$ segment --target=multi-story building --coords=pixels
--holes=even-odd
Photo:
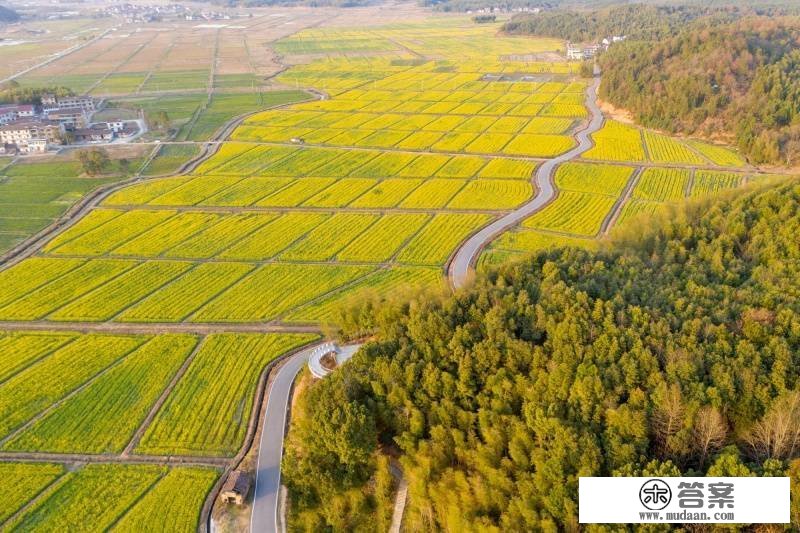
[[[91,126],[92,127],[75,129],[73,133],[75,140],[79,142],[97,142],[110,141],[114,139],[115,132],[109,128],[103,123],[99,123]]]
[[[571,43],[567,43],[567,59],[578,60],[583,60],[583,50],[581,46]]]
[[[34,105],[21,104],[19,105],[6,105],[0,106],[0,124],[5,124],[21,118],[28,118],[36,116],[36,109]]]
[[[45,148],[48,143],[60,143],[65,131],[63,124],[56,121],[37,119],[24,119],[11,122],[7,124],[0,126],[0,144],[9,144],[16,145],[21,152],[30,151],[26,148],[30,145],[40,146],[43,139]]]
[[[68,109],[80,109],[91,114],[95,109],[95,102],[91,97],[83,96],[67,96],[65,97],[60,97],[56,99],[58,107],[63,110]]]
[[[65,129],[73,129],[86,127],[88,123],[88,118],[85,111],[81,109],[60,109],[56,110],[49,110],[46,114],[47,118],[50,120],[56,121],[64,125]]]

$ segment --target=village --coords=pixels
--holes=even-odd
[[[41,105],[28,104],[0,105],[0,155],[20,155],[40,153],[58,149],[62,146],[118,142],[128,142],[138,137],[146,129],[144,120],[111,120],[92,122],[92,118],[102,106],[103,101],[86,96],[58,96],[47,94],[41,97]]]
[[[586,60],[594,58],[600,52],[608,49],[611,45],[625,40],[626,36],[615,35],[604,38],[601,42],[587,43],[577,43],[567,42],[566,57],[569,60]]]

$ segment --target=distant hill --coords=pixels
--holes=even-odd
[[[672,132],[725,137],[736,144],[752,163],[800,164],[800,39],[800,21],[794,17],[777,18],[750,16],[732,23],[708,25],[684,31],[670,38],[645,41],[628,41],[613,46],[599,58],[603,74],[600,96],[616,106],[628,109],[642,125]]]
[[[610,35],[624,35],[631,39],[659,39],[673,35],[695,20],[711,16],[731,19],[738,16],[738,9],[718,9],[695,6],[656,6],[640,4],[634,4],[593,11],[587,10],[560,10],[546,11],[536,14],[519,14],[503,25],[503,32],[510,34],[526,34],[559,38],[572,41],[582,41],[599,40]]]
[[[20,18],[18,14],[13,10],[4,6],[0,5],[0,23],[9,23],[18,21]]]

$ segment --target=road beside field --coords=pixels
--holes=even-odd
[[[574,135],[578,145],[564,154],[548,160],[538,167],[534,176],[536,195],[527,203],[486,226],[463,243],[453,256],[448,267],[448,278],[454,289],[462,288],[471,278],[475,264],[481,252],[487,244],[503,233],[544,207],[555,198],[558,192],[553,182],[554,170],[561,164],[576,158],[594,146],[589,136],[600,129],[605,121],[597,102],[597,91],[600,81],[599,73],[595,72],[595,78],[586,90],[586,105],[590,112],[590,118],[588,124]]]

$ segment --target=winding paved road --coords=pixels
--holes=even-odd
[[[294,379],[318,344],[314,344],[288,358],[278,370],[270,386],[259,446],[250,530],[254,533],[276,532],[281,530],[278,525],[279,499],[281,480],[280,470],[289,398]]]
[[[586,90],[586,102],[591,117],[587,125],[575,135],[578,143],[576,147],[561,155],[546,161],[537,169],[534,180],[537,193],[532,200],[488,225],[464,242],[454,255],[448,267],[448,275],[451,285],[457,289],[462,287],[468,282],[474,265],[480,253],[487,244],[501,233],[511,228],[549,203],[558,194],[552,179],[555,168],[560,164],[575,158],[591,148],[593,144],[589,136],[602,127],[604,119],[602,113],[597,104],[597,91],[600,81],[599,73],[595,70],[595,78]]]

